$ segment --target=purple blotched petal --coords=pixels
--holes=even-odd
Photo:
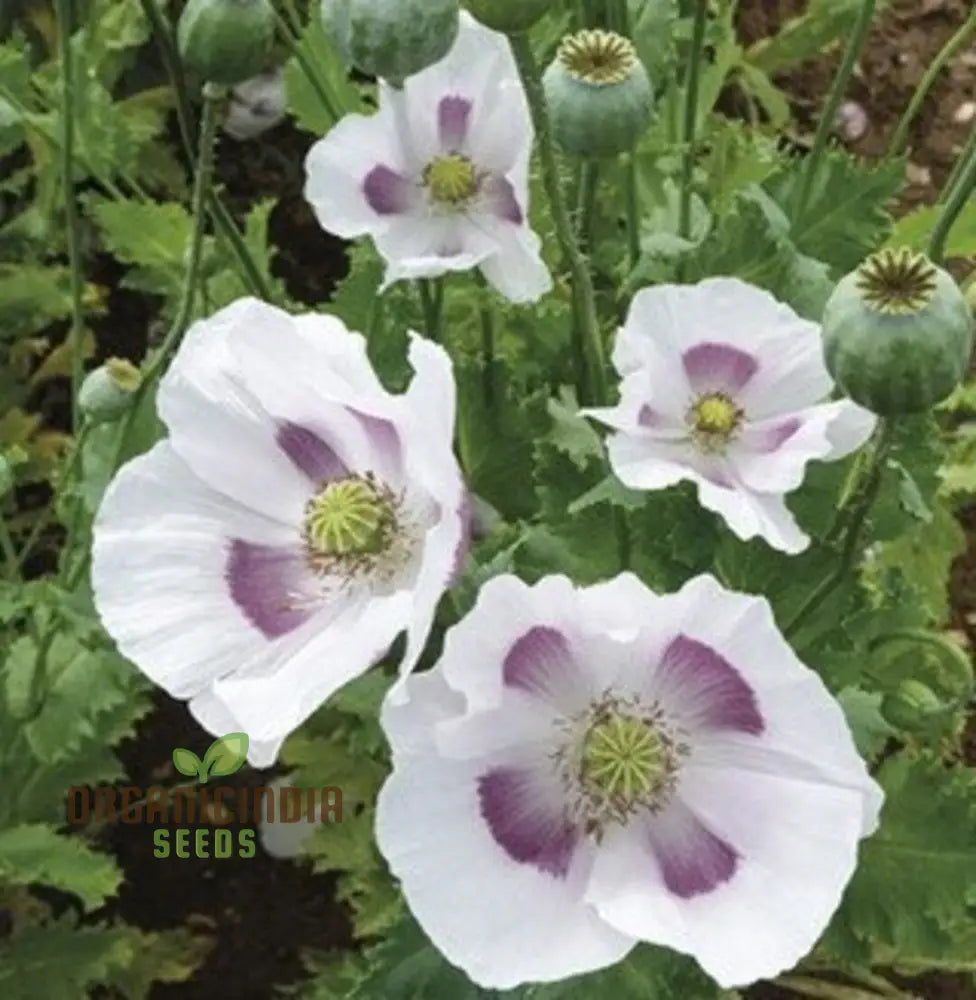
[[[657,694],[665,711],[686,727],[732,730],[758,735],[764,731],[765,725],[754,692],[736,669],[723,657],[708,645],[680,634],[665,650],[654,680]]]
[[[232,599],[248,620],[269,639],[274,639],[293,631],[309,619],[318,610],[315,606],[299,598],[302,583],[303,555],[299,549],[258,544],[234,538],[230,543],[225,575]]]
[[[409,210],[412,201],[413,187],[407,178],[385,166],[379,164],[367,174],[363,182],[363,192],[368,204],[379,215],[401,214]]]
[[[374,453],[379,457],[386,469],[398,469],[401,464],[401,442],[399,434],[392,421],[355,411],[351,411],[360,422],[365,430]]]
[[[444,152],[457,152],[463,145],[467,135],[470,116],[472,109],[472,103],[463,96],[445,96],[438,105],[438,125],[439,139]]]
[[[520,225],[524,220],[524,215],[517,199],[514,188],[508,180],[498,175],[490,175],[484,179],[481,185],[481,194],[486,210],[495,215],[513,224]]]
[[[277,443],[297,468],[317,484],[333,481],[348,475],[348,469],[330,445],[309,428],[292,422],[282,422],[279,427],[276,436]]]
[[[556,629],[544,626],[536,626],[529,630],[513,644],[503,663],[503,679],[505,684],[538,696],[549,697],[562,685],[567,683],[574,666],[566,637]]]
[[[649,819],[648,832],[651,848],[657,860],[665,886],[675,895],[685,899],[710,892],[730,879],[736,871],[739,855],[731,845],[711,832],[683,803],[675,799],[661,815]]]
[[[759,367],[758,359],[746,352],[727,344],[712,342],[703,342],[685,351],[681,358],[692,389],[697,393],[720,392],[733,394],[741,390],[755,374]]]
[[[793,437],[802,425],[802,421],[794,416],[760,428],[750,428],[743,438],[744,442],[750,451],[766,454],[775,452],[788,440]]]
[[[498,768],[483,775],[477,780],[481,813],[494,839],[513,860],[532,865],[553,876],[563,878],[569,870],[579,838],[579,832],[568,820],[561,809],[546,803],[546,795],[540,795],[539,783],[529,772],[515,768]]]

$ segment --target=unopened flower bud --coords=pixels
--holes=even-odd
[[[509,34],[525,31],[534,25],[546,12],[552,4],[552,0],[464,0],[464,5],[478,21],[490,28]]]
[[[184,63],[206,81],[231,86],[255,76],[265,69],[274,40],[275,28],[274,13],[269,0],[188,0],[178,23],[177,36],[179,50]]]
[[[589,158],[609,157],[632,150],[651,119],[653,108],[653,91],[648,75],[632,43],[618,34],[602,30],[584,30],[564,38],[554,60],[544,74],[543,83],[552,121],[554,137],[561,147],[570,153]]]
[[[459,0],[323,0],[321,10],[324,27],[344,62],[369,75],[383,78],[395,84],[437,62],[447,54],[456,39],[459,21]]]
[[[80,388],[78,400],[80,410],[90,422],[99,423],[115,420],[131,406],[135,394],[141,383],[140,370],[124,359],[110,358],[104,364],[87,375]]]
[[[853,400],[875,413],[888,416],[921,412],[934,406],[953,391],[965,374],[973,345],[973,316],[958,285],[948,272],[934,265],[925,255],[906,248],[878,250],[838,283],[826,305],[822,321],[825,364],[840,389]]]
[[[895,691],[885,696],[882,703],[881,712],[886,721],[896,728],[904,731],[913,732],[925,730],[943,710],[943,706],[933,691],[926,684],[914,679],[908,679],[901,682]]]

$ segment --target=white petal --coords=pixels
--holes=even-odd
[[[744,541],[759,536],[772,547],[791,554],[799,553],[809,545],[809,537],[799,527],[781,495],[773,493],[758,493],[738,484],[727,488],[699,478],[698,485],[699,501],[702,506],[719,514],[734,533]]]
[[[95,601],[103,623],[122,653],[174,697],[185,698],[267,650],[270,641],[249,621],[233,599],[226,579],[229,541],[234,537],[265,545],[296,545],[297,533],[252,512],[204,485],[175,453],[170,443],[165,441],[123,467],[105,493],[94,528],[92,579]]]
[[[514,303],[532,303],[551,290],[553,284],[551,276],[541,257],[541,241],[535,233],[523,226],[512,227],[512,231],[500,234],[500,249],[481,263],[481,270],[485,277],[501,294]],[[501,225],[511,226],[510,222]]]
[[[466,12],[462,12],[457,39],[449,52],[443,59],[405,81],[403,91],[410,132],[414,136],[417,147],[434,155],[441,150],[438,134],[438,109],[444,97],[462,97],[472,104],[472,112],[468,127],[469,137],[483,136],[482,141],[474,140],[462,151],[475,158],[475,153],[499,156],[498,162],[483,162],[476,159],[479,167],[506,172],[523,146],[531,143],[531,127],[528,123],[528,110],[520,87],[516,90],[518,74],[506,36],[481,26]],[[504,136],[516,142],[505,150],[500,133],[495,140],[496,116],[502,108],[513,119],[521,120],[522,128],[514,128]],[[502,102],[502,93],[511,99]]]
[[[312,146],[305,161],[306,179],[304,194],[322,227],[326,230],[347,239],[383,231],[397,216],[380,214],[370,205],[365,192],[366,179],[376,167],[386,167],[409,178],[414,178],[416,166],[410,153],[401,142],[391,108],[382,103],[380,110],[371,116],[347,115],[334,126],[327,135]]]
[[[475,761],[446,761],[435,756],[397,757],[394,772],[382,789],[377,803],[376,842],[401,885],[410,909],[438,949],[482,988],[505,989],[529,981],[551,981],[610,965],[628,954],[634,940],[609,929],[581,899],[590,867],[590,854],[580,850],[565,877],[551,875],[530,864],[516,862],[498,845],[481,815],[477,783],[482,764]]]
[[[411,594],[405,590],[391,595],[348,604],[337,616],[314,618],[259,656],[240,665],[240,669],[233,675],[217,680],[190,702],[189,708],[196,719],[211,732],[245,731],[250,735],[248,759],[256,767],[271,766],[284,739],[342,686],[374,665],[386,652],[407,621],[411,610]]]
[[[276,442],[277,426],[250,386],[241,380],[234,344],[244,330],[258,330],[268,343],[286,345],[293,339],[294,325],[287,313],[254,299],[241,299],[190,328],[160,385],[157,401],[160,417],[169,429],[173,448],[201,479],[217,490],[266,515],[293,527],[299,523],[310,493],[308,481]]]
[[[826,457],[830,459],[840,459],[855,451],[866,443],[877,425],[878,419],[873,413],[848,400],[843,400],[824,405],[830,416],[827,428],[827,435],[832,448]]]

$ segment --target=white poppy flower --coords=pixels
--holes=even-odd
[[[766,600],[725,590],[710,576],[697,577],[673,595],[657,596],[630,573],[596,586],[576,589],[566,577],[550,576],[530,588],[513,576],[498,576],[483,587],[473,611],[447,634],[442,658],[432,671],[406,678],[386,699],[382,720],[393,749],[393,770],[378,801],[377,840],[416,918],[439,950],[483,988],[507,989],[523,983],[557,980],[616,963],[642,940],[691,954],[722,987],[743,985],[790,968],[811,950],[837,906],[856,865],[858,841],[875,829],[883,795],[856,752],[843,712],[816,675],[801,663],[778,631]]]
[[[551,288],[551,278],[539,255],[540,239],[527,225],[529,164],[533,135],[529,111],[507,39],[463,13],[456,43],[444,59],[406,80],[402,90],[380,83],[379,110],[371,116],[348,115],[312,147],[306,162],[307,179],[305,194],[323,228],[347,239],[369,234],[387,264],[385,287],[401,279],[427,277],[479,267],[487,280],[512,302],[534,301]]]
[[[158,410],[171,436],[121,469],[105,495],[95,524],[92,575],[96,607],[120,651],[175,698],[189,699],[191,713],[213,734],[244,730],[250,737],[249,760],[258,767],[272,763],[283,740],[336,690],[376,662],[404,628],[408,638],[402,669],[415,665],[439,600],[465,546],[466,495],[452,448],[455,395],[450,359],[442,349],[415,336],[409,349],[415,377],[404,395],[388,394],[368,363],[364,339],[328,315],[291,315],[254,299],[241,299],[190,329],[158,391]]]
[[[630,488],[658,490],[687,479],[697,484],[700,504],[722,516],[732,531],[744,540],[760,535],[773,547],[789,553],[801,552],[809,543],[784,502],[784,495],[801,485],[809,459],[834,460],[849,454],[868,440],[877,418],[849,400],[824,403],[834,387],[822,357],[820,326],[803,319],[768,293],[734,278],[711,278],[692,286],[664,285],[641,290],[634,298],[625,324],[618,333],[612,360],[622,377],[619,405],[585,412],[616,430],[607,441],[611,465],[618,478]]]

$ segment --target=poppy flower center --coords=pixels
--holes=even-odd
[[[637,801],[653,795],[663,785],[670,770],[671,759],[666,742],[653,726],[643,719],[628,715],[613,714],[596,720],[584,738],[582,752],[582,781],[615,801],[625,810]]]
[[[706,451],[718,450],[727,444],[741,423],[742,411],[725,393],[712,393],[700,397],[692,407],[689,416],[693,436],[701,448]]]
[[[564,38],[556,56],[568,72],[576,79],[591,85],[600,86],[620,83],[627,79],[638,60],[636,50],[629,40],[615,33],[598,29],[587,29]]]
[[[303,529],[306,542],[314,555],[338,557],[377,554],[388,548],[396,529],[396,509],[393,496],[370,475],[352,476],[329,483],[306,505]]]
[[[427,165],[423,173],[423,181],[435,203],[455,208],[471,199],[477,192],[477,174],[474,164],[466,157],[456,153],[436,158]]]

